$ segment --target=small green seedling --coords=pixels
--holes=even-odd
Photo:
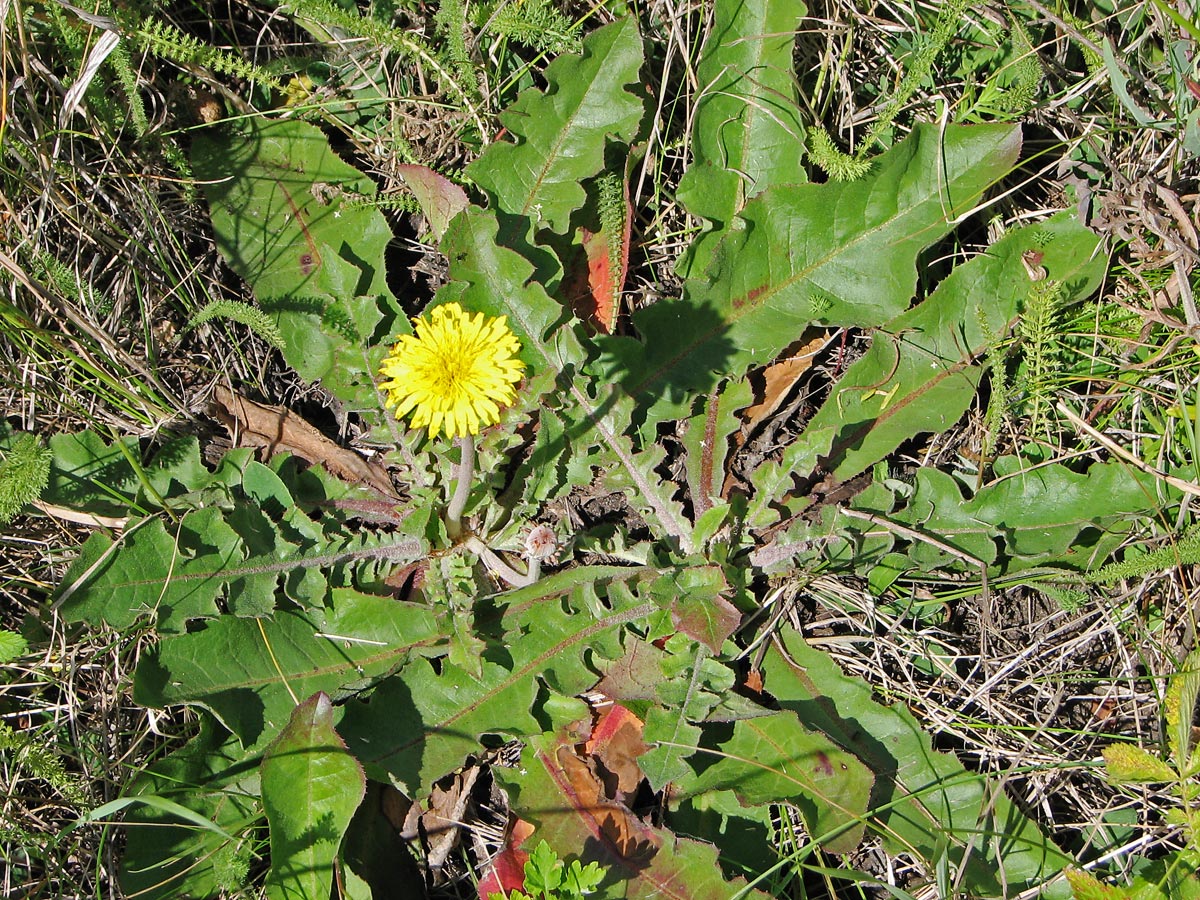
[[[573,860],[568,867],[546,842],[542,840],[530,855],[524,866],[524,891],[512,891],[506,900],[578,900],[595,891],[605,875],[594,861],[583,867],[579,860]],[[503,893],[492,893],[489,900],[505,900]]]

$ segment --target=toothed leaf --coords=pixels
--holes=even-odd
[[[692,161],[675,194],[692,214],[708,220],[712,229],[694,242],[678,268],[683,277],[701,276],[719,241],[749,198],[776,184],[807,182],[802,165],[805,129],[799,111],[793,56],[799,26],[807,11],[804,3],[794,0],[717,0],[713,7],[713,19],[695,74],[701,89],[696,98],[692,129]]]
[[[643,114],[643,102],[624,88],[637,82],[642,61],[641,39],[634,18],[627,18],[605,26],[584,39],[582,56],[563,54],[545,69],[546,90],[528,89],[499,119],[517,141],[502,140],[492,143],[467,169],[467,175],[494,198],[494,208],[501,212],[526,217],[558,233],[566,233],[571,213],[585,204],[585,193],[579,182],[598,174],[604,166],[604,147],[610,137],[628,144],[634,137]]]

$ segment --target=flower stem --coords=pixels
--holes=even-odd
[[[465,548],[476,554],[484,563],[487,568],[510,586],[516,588],[525,587],[531,585],[537,581],[540,575],[540,560],[535,559],[530,561],[527,573],[522,574],[508,565],[477,536],[471,535],[465,542]]]
[[[455,469],[456,481],[454,492],[447,508],[445,517],[447,533],[451,540],[457,540],[462,534],[462,517],[467,501],[474,472],[476,456],[474,435],[466,434],[459,439],[460,451],[460,460]]]

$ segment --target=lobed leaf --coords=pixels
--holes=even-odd
[[[683,441],[686,450],[685,467],[690,496],[695,507],[697,519],[723,497],[727,471],[727,462],[731,449],[731,438],[741,427],[742,421],[738,413],[753,403],[752,389],[746,380],[729,382],[711,392],[697,403],[698,410],[688,419]]]
[[[202,134],[193,142],[193,164],[198,178],[204,180],[218,248],[233,270],[249,283],[264,310],[274,317],[285,346],[284,357],[306,380],[323,382],[333,395],[357,409],[379,409],[382,405],[372,379],[384,352],[382,336],[409,326],[388,286],[384,259],[392,233],[380,210],[358,201],[376,194],[374,182],[336,156],[320,129],[296,119],[269,120],[251,117],[215,132]]]
[[[799,108],[793,60],[797,30],[808,9],[799,0],[718,0],[713,4],[712,21],[695,74],[701,89],[694,102],[692,133],[692,161],[675,194],[692,214],[709,221],[710,231],[696,239],[681,261],[678,272],[685,277],[702,275],[722,238],[748,199],[774,185],[808,181],[802,164],[805,131]]]
[[[546,91],[527,89],[499,119],[518,140],[514,143],[498,141],[489,145],[467,168],[467,175],[494,199],[493,210],[530,219],[562,235],[567,232],[570,214],[585,203],[585,193],[580,183],[604,169],[604,143],[611,137],[626,143],[632,142],[643,116],[643,102],[624,88],[637,82],[643,57],[636,20],[630,16],[599,29],[583,40],[582,56],[563,54],[545,68]]]
[[[809,835],[830,852],[852,852],[861,841],[873,780],[870,770],[851,752],[836,745],[829,738],[802,725],[794,712],[786,711],[734,722],[732,735],[723,740],[709,738],[702,742],[698,759],[711,753],[717,760],[690,777],[680,779],[676,788],[683,794],[694,796],[713,791],[732,790],[745,806],[762,806],[785,801],[795,804],[801,811]]]
[[[896,318],[874,334],[870,350],[850,367],[805,430],[815,433],[830,426],[838,430],[824,464],[838,481],[848,480],[918,433],[944,431],[956,422],[974,400],[983,369],[978,364],[988,350],[989,336],[1006,335],[1015,325],[1032,285],[1022,255],[1039,252],[1048,278],[1064,283],[1068,302],[1082,299],[1097,288],[1107,268],[1098,237],[1064,212],[1042,223],[1019,229],[952,271],[925,302]]]
[[[658,570],[584,566],[503,595],[504,609],[495,611],[499,619],[484,619],[476,625],[490,640],[477,677],[444,658],[435,663],[416,659],[379,687],[369,699],[350,702],[340,730],[373,779],[394,783],[411,795],[458,766],[468,754],[478,751],[480,736],[489,732],[520,737],[540,733],[542,728],[532,707],[544,684],[560,695],[570,697],[591,687],[597,676],[587,661],[590,654],[612,655],[619,650],[619,632],[624,626],[659,609],[659,604],[621,586],[626,582],[658,577]],[[605,585],[607,593],[602,600],[595,591]]]
[[[1011,573],[1043,564],[1085,569],[1095,565],[1114,549],[1137,516],[1153,506],[1154,479],[1116,463],[1096,463],[1080,474],[1058,463],[1023,469],[1010,457],[996,462],[998,480],[965,498],[963,485],[948,473],[929,467],[920,467],[906,499],[879,483],[855,496],[847,510],[825,507],[819,525],[799,524],[781,538],[776,552],[760,551],[757,559],[764,564],[819,546],[823,558],[865,571],[902,542],[911,564],[927,571],[937,568],[959,568],[977,572],[981,562],[994,574]]]
[[[739,375],[748,367],[774,358],[816,320],[831,325],[877,326],[892,320],[910,304],[915,289],[917,256],[978,204],[984,192],[1012,168],[1020,147],[1020,129],[1008,126],[947,127],[918,126],[908,138],[872,162],[872,172],[855,182],[773,186],[745,204],[736,223],[719,246],[707,280],[688,281],[681,301],[654,303],[634,318],[643,342],[612,338],[602,342],[609,354],[600,377],[619,381],[649,410],[646,425],[677,417],[695,392],[709,390],[718,374]]]
[[[897,704],[886,708],[873,700],[867,683],[844,675],[828,656],[810,648],[799,635],[784,631],[780,647],[771,646],[763,662],[764,685],[784,710],[794,711],[807,726],[820,731],[866,764],[875,777],[867,817],[868,829],[879,834],[889,852],[911,852],[924,859],[946,858],[952,868],[962,873],[962,890],[989,897],[1041,887],[1043,898],[1065,897],[1065,885],[1060,881],[1048,884],[1072,859],[1057,848],[1002,792],[997,792],[986,776],[966,771],[953,755],[933,750],[930,737],[906,708]]]
[[[135,501],[138,485],[136,474],[129,460],[141,458],[137,438],[123,437],[109,443],[92,430],[53,435],[48,442],[52,455],[48,484],[41,497],[47,503],[99,515],[126,516]]]
[[[262,748],[286,725],[297,698],[322,691],[337,699],[364,688],[406,662],[410,655],[428,653],[444,641],[439,624],[428,608],[387,598],[360,594],[349,589],[335,589],[331,608],[323,613],[282,611],[269,619],[247,619],[225,616],[207,623],[201,630],[165,638],[152,654],[143,655],[135,672],[134,697],[142,705],[159,708],[179,704],[196,705],[209,710],[249,748]]]
[[[327,271],[332,259],[323,246],[339,258],[356,262],[360,277],[353,295],[389,295],[383,259],[385,249],[393,237],[384,216],[372,206],[347,202],[375,195],[376,187],[368,177],[336,156],[322,130],[299,120],[250,117],[197,136],[192,145],[192,162],[198,179],[209,183],[205,189],[218,247],[236,273],[250,284],[258,298],[313,295],[329,292],[337,276]]]

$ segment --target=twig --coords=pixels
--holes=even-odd
[[[1057,405],[1057,410],[1078,429],[1086,434],[1106,449],[1135,467],[1163,481],[1181,491],[1192,496],[1200,496],[1200,486],[1168,474],[1145,462],[1089,424],[1068,407],[1061,400]]]

